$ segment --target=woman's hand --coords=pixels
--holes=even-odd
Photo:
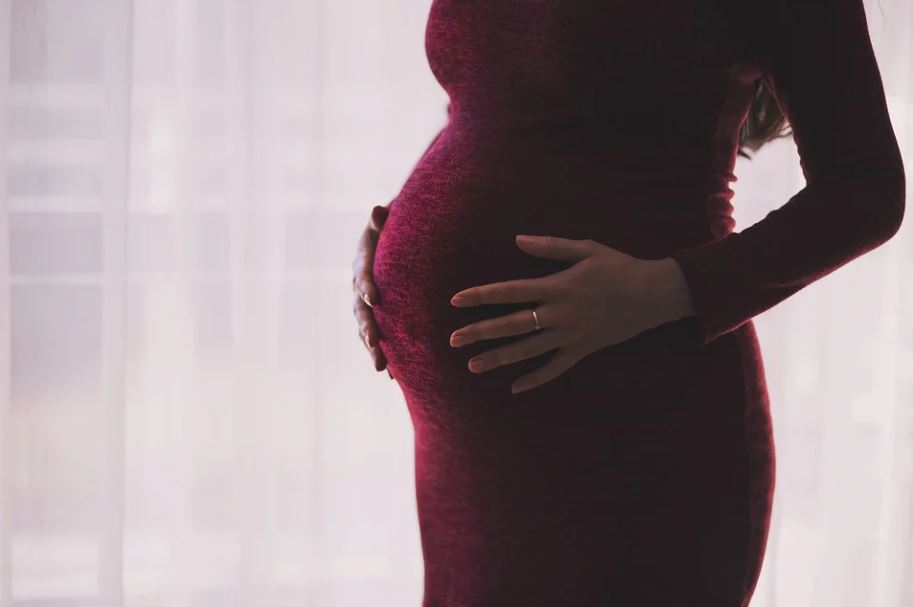
[[[373,209],[369,223],[360,237],[353,266],[353,291],[354,295],[353,312],[359,327],[359,335],[372,357],[376,371],[383,371],[386,367],[386,360],[378,342],[379,333],[371,309],[378,300],[378,295],[373,280],[372,272],[374,255],[380,233],[388,213],[387,206],[376,205]],[[392,379],[392,374],[387,370],[388,374]]]
[[[535,332],[529,337],[475,356],[469,362],[470,371],[479,372],[533,357],[554,349],[558,350],[548,363],[515,381],[510,388],[514,393],[530,389],[556,378],[592,352],[626,340],[645,330],[694,313],[687,286],[678,264],[671,258],[656,260],[639,259],[592,240],[575,240],[549,236],[520,236],[516,243],[525,252],[534,256],[561,260],[573,264],[569,268],[545,277],[493,283],[469,288],[454,295],[450,303],[459,307],[498,303],[538,302],[535,308],[541,330],[536,330],[532,313],[527,309],[461,327],[451,335],[450,344],[457,347],[483,340]]]

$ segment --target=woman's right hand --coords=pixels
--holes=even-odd
[[[377,291],[374,284],[372,272],[374,255],[380,233],[388,213],[387,206],[375,205],[369,221],[359,240],[353,265],[353,291],[354,295],[353,312],[359,326],[359,333],[373,360],[376,371],[383,371],[386,367],[386,360],[379,344],[379,332],[371,308],[378,300]],[[392,373],[387,369],[388,375],[392,378]]]

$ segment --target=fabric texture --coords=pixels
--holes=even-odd
[[[904,174],[860,0],[741,2],[710,0],[612,4],[573,2],[497,2],[434,0],[428,20],[426,48],[431,69],[450,97],[449,117],[393,201],[376,250],[374,276],[380,298],[373,308],[389,367],[403,391],[415,431],[416,493],[425,569],[423,607],[526,605],[747,606],[754,591],[764,558],[775,483],[775,452],[763,360],[752,317],[891,237],[901,224],[904,206]],[[456,349],[448,345],[449,334],[461,326],[536,303],[452,308],[450,295],[474,285],[553,273],[565,264],[526,255],[513,244],[518,232],[593,239],[642,258],[674,257],[684,271],[697,312],[591,354],[560,377],[531,391],[510,394],[510,382],[546,362],[550,353],[477,375],[466,368],[469,357],[525,336],[491,340]],[[739,131],[748,113],[758,77],[770,84],[791,122],[808,185],[781,207],[742,232],[734,231],[731,200]]]

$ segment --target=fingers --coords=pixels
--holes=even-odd
[[[457,307],[465,307],[485,304],[506,303],[520,303],[546,300],[551,294],[550,282],[544,278],[533,278],[531,279],[520,279],[488,284],[474,287],[457,292],[451,299],[451,304]]]
[[[378,300],[378,294],[373,281],[372,269],[373,269],[374,250],[376,247],[376,242],[371,238],[366,230],[361,237],[353,268],[353,288],[361,299],[369,306],[375,305]]]
[[[379,343],[379,332],[370,309],[364,301],[356,294],[353,305],[353,311],[359,327],[359,336],[371,355],[374,364],[375,370],[382,371],[386,366],[386,360]]]
[[[549,281],[543,278],[532,278],[499,282],[474,287],[455,293],[451,300],[452,305],[462,307],[496,303],[519,303],[533,301],[541,301],[550,295]],[[539,236],[519,235],[515,238],[519,247],[533,256],[555,259],[575,263],[592,256],[605,246],[591,239],[576,240],[552,236]]]
[[[550,330],[544,330],[536,333],[525,339],[487,351],[470,359],[468,366],[470,370],[475,373],[486,371],[508,364],[531,358],[560,346],[558,332]]]
[[[377,292],[374,286],[372,277],[369,271],[361,271],[353,276],[353,291],[357,297],[370,307],[373,307],[377,302]]]
[[[531,309],[523,309],[506,315],[491,319],[486,319],[463,327],[453,332],[450,338],[450,346],[457,347],[467,345],[478,341],[523,334],[534,331],[536,327]],[[536,313],[541,329],[549,326],[547,320],[549,313],[548,306],[536,306]]]
[[[372,269],[379,235],[388,214],[388,208],[377,204],[372,210],[369,222],[359,239],[355,259],[353,263],[353,287],[368,306],[373,307],[378,301],[378,293],[373,281]]]
[[[360,236],[353,265],[353,276],[352,283],[354,296],[353,311],[359,327],[359,336],[371,355],[376,371],[383,371],[388,363],[379,344],[379,332],[375,322],[371,308],[379,302],[378,292],[374,284],[372,270],[379,234],[386,220],[389,210],[386,206],[374,205],[368,224]],[[388,368],[388,375],[393,378]]]
[[[511,386],[511,392],[515,393],[535,388],[556,378],[568,370],[580,359],[566,349],[560,349],[546,364],[532,372],[517,379]]]
[[[553,236],[523,235],[517,235],[516,242],[523,251],[533,256],[560,260],[572,263],[576,263],[594,254],[597,248],[602,245],[590,239],[570,239]]]

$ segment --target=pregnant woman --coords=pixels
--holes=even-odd
[[[643,606],[745,607],[754,592],[765,552],[775,480],[774,446],[762,358],[752,318],[893,236],[902,222],[905,203],[904,169],[872,47],[862,0],[655,0],[619,2],[576,0],[433,0],[427,25],[426,49],[431,69],[450,97],[449,119],[388,207],[378,207],[360,245],[355,265],[356,316],[378,370],[388,369],[403,392],[414,427],[416,497],[424,563],[424,607]],[[730,183],[739,149],[776,138],[788,120],[807,185],[747,230],[734,231]]]

